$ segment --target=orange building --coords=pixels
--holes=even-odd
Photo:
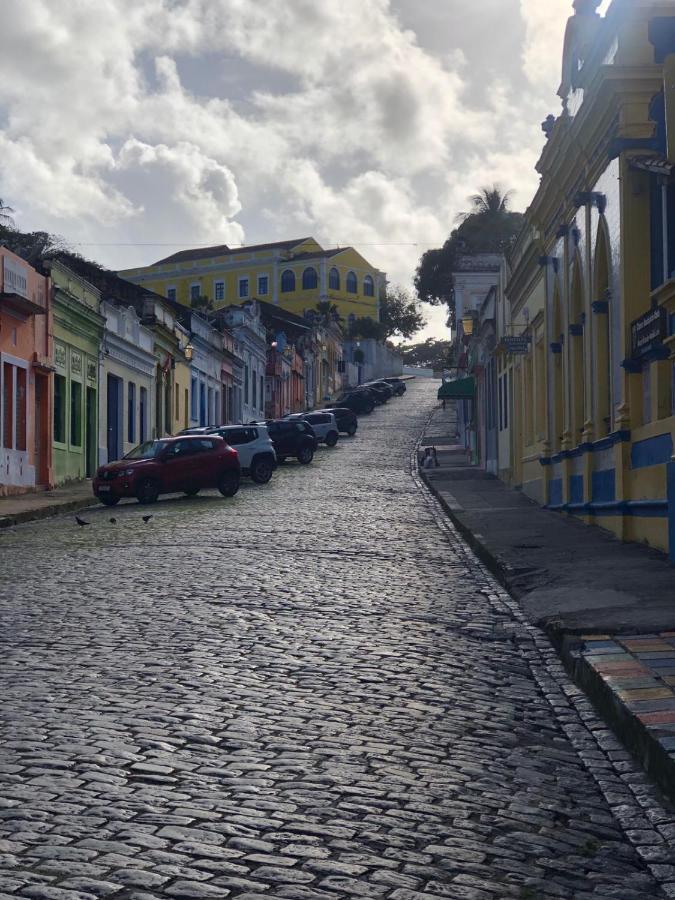
[[[52,328],[49,278],[39,274],[21,258],[0,246],[0,496],[52,486],[52,380],[51,352]]]

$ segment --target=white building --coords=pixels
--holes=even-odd
[[[151,438],[153,433],[156,359],[153,350],[153,332],[141,324],[134,307],[118,306],[103,300],[100,310],[105,319],[104,333],[101,346],[99,382],[101,387],[100,393],[98,457],[101,464],[120,458],[141,442]]]
[[[240,378],[235,374],[235,409],[240,413],[235,419],[244,423],[263,419],[265,403],[265,379],[267,359],[267,343],[266,330],[261,320],[258,304],[254,299],[238,306],[228,307],[222,310],[226,323],[234,335],[236,356],[241,360],[242,366]]]

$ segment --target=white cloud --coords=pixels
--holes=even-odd
[[[571,7],[569,0],[548,0],[544,12],[539,0],[509,0],[508,4],[479,0],[497,30],[501,14],[512,28],[514,3],[521,2],[523,54],[492,83],[484,82],[483,68],[471,68],[471,47],[442,41],[443,53],[426,47],[414,31],[399,24],[396,0],[341,0],[340,4],[297,0],[102,0],[62,4],[54,0],[4,0],[0,48],[0,196],[17,209],[19,225],[54,230],[86,245],[83,251],[114,267],[141,264],[165,254],[167,247],[103,247],[107,244],[263,241],[312,232],[319,240],[362,244],[362,252],[394,280],[409,283],[421,251],[445,239],[467,198],[479,185],[496,181],[515,189],[518,203],[526,206],[536,182],[533,164],[543,141],[538,124],[554,105],[564,24]],[[261,72],[255,88],[237,84],[237,97],[219,96],[220,60],[241,60],[242,72]],[[186,58],[202,66],[202,80],[179,74]],[[426,0],[425,27],[429,29],[435,5],[458,0]]]

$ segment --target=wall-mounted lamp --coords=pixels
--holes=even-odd
[[[193,360],[194,348],[190,341],[184,349],[184,354],[188,362]]]
[[[462,318],[462,325],[463,331],[466,336],[472,336],[474,331],[474,319],[472,315],[467,315]]]

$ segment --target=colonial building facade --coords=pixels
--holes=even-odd
[[[369,317],[378,322],[380,300],[386,288],[386,275],[374,267],[351,247],[325,250],[312,238],[293,240],[233,249],[224,245],[178,252],[149,266],[123,271],[120,276],[187,306],[203,297],[212,301],[216,309],[226,306],[240,304],[254,298],[277,305],[300,316],[321,301],[329,301],[336,305],[346,323],[352,318]]]

